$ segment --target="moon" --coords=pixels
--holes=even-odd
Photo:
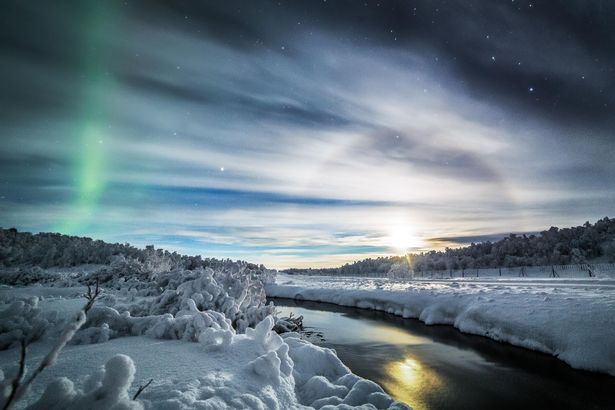
[[[397,224],[392,226],[387,239],[388,245],[396,249],[405,253],[412,249],[419,248],[422,246],[422,240],[416,233],[414,227],[408,224]]]

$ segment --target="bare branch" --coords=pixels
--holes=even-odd
[[[61,351],[74,336],[77,331],[85,324],[87,314],[102,291],[97,280],[94,293],[89,285],[87,294],[85,296],[88,301],[80,311],[74,321],[67,325],[57,342],[39,364],[38,366],[26,380],[22,382],[25,366],[26,342],[22,340],[22,349],[20,359],[20,370],[17,377],[13,383],[11,394],[4,406],[3,410],[9,410],[25,393],[34,380],[47,368],[53,365],[56,361]]]
[[[11,392],[2,410],[7,410],[11,408],[15,400],[15,396],[23,378],[25,370],[25,364],[27,344],[24,337],[20,342],[20,355],[18,372],[11,384]]]
[[[93,305],[96,299],[100,294],[101,293],[101,289],[99,287],[99,282],[97,278],[96,283],[95,291],[93,293],[90,285],[87,286],[88,290],[85,296],[88,301],[88,303],[84,306],[83,311],[87,314]]]
[[[133,395],[133,400],[136,400],[141,393],[153,382],[153,379],[150,379],[145,385],[141,385],[138,389],[134,396]]]

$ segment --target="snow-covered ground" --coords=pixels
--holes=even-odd
[[[377,384],[354,375],[337,357],[334,351],[313,345],[296,333],[277,334],[271,330],[274,326],[273,306],[265,305],[263,286],[258,276],[233,266],[216,272],[209,269],[154,275],[141,280],[126,280],[123,273],[114,275],[107,283],[103,294],[88,313],[87,321],[61,353],[55,365],[45,370],[16,408],[45,409],[297,409],[404,409],[408,407],[391,399]],[[83,297],[86,288],[76,283],[68,287],[66,278],[61,275],[59,286],[0,287],[0,382],[4,399],[8,386],[16,373],[19,354],[18,342],[25,334],[30,340],[26,362],[30,373],[59,338],[63,328],[72,321],[86,301]],[[135,400],[131,399],[139,387],[150,380],[154,380]]]
[[[268,284],[265,289],[268,296],[308,300],[384,311],[407,318],[417,318],[427,324],[452,325],[463,332],[486,336],[492,339],[551,354],[576,368],[604,372],[615,376],[615,280],[600,278],[551,279],[511,278],[481,278],[414,280],[403,280],[375,278],[308,276],[278,274],[275,284]]]

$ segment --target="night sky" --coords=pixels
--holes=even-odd
[[[536,232],[553,225],[565,227],[615,214],[615,1],[522,1],[518,0],[450,1],[89,1],[4,1],[0,6],[0,226],[29,231],[53,231],[139,245],[151,244],[185,253],[245,259],[275,267],[336,265],[365,257],[452,246],[499,237],[509,232]]]

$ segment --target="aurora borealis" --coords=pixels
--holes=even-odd
[[[399,254],[398,243],[411,250],[437,248],[501,236],[509,232],[534,232],[552,225],[569,226],[613,215],[615,199],[615,100],[615,4],[607,1],[292,1],[288,2],[138,1],[31,2],[10,0],[1,4],[1,69],[0,226],[32,231],[54,231],[140,245],[151,244],[192,254],[246,259],[275,267],[332,265],[375,255]]]

